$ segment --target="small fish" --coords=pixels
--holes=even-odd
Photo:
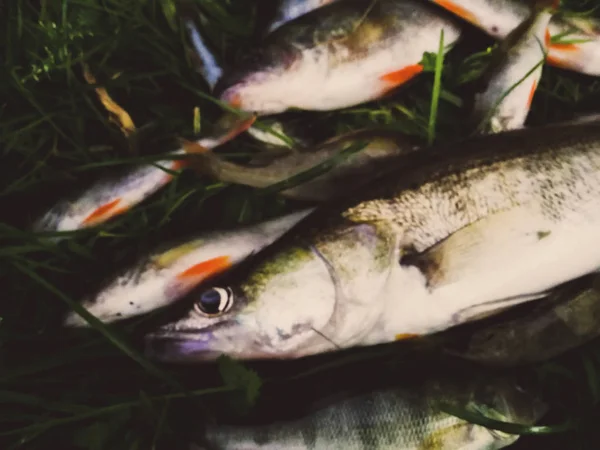
[[[445,51],[449,50],[460,37],[461,31],[453,17],[442,17],[431,4],[415,0],[344,0],[325,5],[286,23],[270,34],[257,47],[246,50],[238,66],[223,69],[223,74],[214,86],[213,95],[233,107],[262,116],[282,113],[291,109],[326,111],[353,106],[380,98],[412,79],[423,71],[422,59],[425,52],[437,53],[442,30],[444,34]],[[193,17],[185,8],[179,11],[188,29],[194,26]],[[205,46],[196,50],[201,61]],[[203,66],[215,63],[211,60],[202,62]]]
[[[600,36],[598,32],[598,23],[595,19],[581,18],[567,18],[557,15],[552,18],[549,25],[550,42],[548,50],[547,63],[554,66],[594,76],[600,75]],[[530,8],[526,1],[512,0],[428,0],[456,15],[497,39],[503,39],[529,16]]]
[[[154,194],[172,181],[175,175],[186,167],[189,159],[173,159],[158,161],[154,164],[141,165],[123,173],[98,181],[90,187],[70,198],[61,200],[38,218],[31,227],[37,232],[50,232],[73,231],[96,226],[124,213]],[[211,149],[226,142],[245,130],[252,124],[255,118],[246,116],[241,118],[236,115],[232,126],[217,137],[200,139],[201,146]],[[174,157],[186,154],[185,149],[181,148],[169,154]],[[228,123],[224,116],[223,123]]]
[[[284,24],[309,12],[338,0],[280,0],[277,11],[273,20],[266,30],[266,34],[270,33]]]
[[[400,164],[402,156],[419,148],[407,136],[397,132],[364,129],[352,132],[326,141],[312,148],[290,152],[273,160],[270,164],[259,167],[248,166],[227,161],[210,151],[198,153],[193,165],[194,168],[222,182],[241,184],[258,188],[265,188],[285,181],[337,157],[341,159],[343,151],[348,151],[353,144],[364,143],[364,146],[348,156],[326,172],[292,187],[280,191],[281,195],[292,199],[318,202],[330,200],[343,194],[349,186],[355,187],[366,182],[375,174],[389,168],[390,164]]]
[[[437,145],[404,155],[402,167],[394,167],[340,198],[317,207],[315,212],[295,225],[286,235],[255,256],[244,266],[229,272],[220,284],[190,293],[191,308],[179,318],[161,326],[147,336],[147,352],[152,358],[176,362],[210,361],[222,353],[238,359],[287,359],[429,335],[492,315],[516,305],[542,298],[560,284],[600,269],[600,261],[600,151],[600,125],[596,122],[534,127],[475,137],[457,143]]]
[[[496,54],[488,68],[489,74],[483,76],[485,87],[483,91],[475,95],[475,103],[473,109],[473,119],[476,120],[482,132],[498,132],[523,127],[531,106],[542,73],[548,45],[548,24],[554,12],[554,7],[546,1],[542,2],[538,1],[531,15],[502,41],[496,50]]]
[[[506,379],[495,377],[484,383],[474,381],[469,378],[468,382],[458,383],[447,380],[427,380],[398,387],[383,388],[364,393],[347,394],[343,397],[318,403],[297,419],[280,420],[274,423],[255,425],[208,425],[199,445],[192,444],[189,450],[361,450],[365,449],[374,450],[421,450],[425,449],[446,450],[488,450],[504,448],[516,442],[519,436],[473,424],[443,411],[444,405],[478,410],[491,419],[524,425],[533,425],[548,411],[548,405],[536,395],[524,390],[517,384]]]
[[[579,281],[562,287],[544,302],[534,304],[525,311],[517,310],[507,318],[488,323],[477,324],[476,330],[466,333],[463,339],[444,348],[447,353],[492,366],[514,366],[545,361],[582,345],[600,336],[600,277],[595,276],[592,283]]]
[[[177,245],[171,245],[154,252],[108,282],[99,292],[83,301],[82,306],[99,319],[106,323],[137,316],[171,304],[204,281],[229,269],[277,239],[296,223],[310,213],[313,209],[305,209],[253,225],[222,232],[211,232]],[[76,327],[87,326],[87,322],[75,312],[70,312],[63,323],[67,326]]]

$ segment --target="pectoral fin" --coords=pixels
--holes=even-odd
[[[422,253],[407,256],[400,261],[404,265],[413,265],[419,267],[426,277],[431,290],[462,281],[467,277],[480,276],[490,276],[511,267],[522,252],[530,250],[542,240],[551,234],[550,225],[544,218],[522,206],[488,216],[457,231],[442,241]]]

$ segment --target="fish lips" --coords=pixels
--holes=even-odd
[[[211,338],[211,333],[202,334],[203,339],[197,339],[198,334],[196,333],[194,338],[187,338],[184,336],[169,336],[168,334],[154,333],[146,336],[144,352],[147,357],[153,360],[168,363],[185,363],[208,362],[216,360],[223,353],[213,349],[214,339]]]

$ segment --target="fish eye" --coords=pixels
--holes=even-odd
[[[204,316],[213,317],[223,314],[229,310],[232,306],[234,297],[233,292],[230,288],[226,288],[214,287],[203,292],[198,300],[194,304],[194,308],[196,312]]]

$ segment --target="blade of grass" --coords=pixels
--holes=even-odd
[[[433,90],[431,101],[431,105],[428,128],[428,144],[431,145],[435,139],[435,132],[438,108],[441,86],[441,79],[444,57],[444,30],[442,30],[440,36],[439,46],[436,59]]]
[[[29,268],[19,263],[13,263],[19,270],[30,277],[34,281],[55,295],[68,305],[71,309],[81,316],[89,325],[95,329],[120,350],[143,367],[148,372],[160,378],[172,387],[178,390],[184,390],[184,387],[175,379],[145,358],[142,354],[129,345],[115,330],[110,329],[97,318],[76,302],[71,299],[36,273],[32,272]]]

